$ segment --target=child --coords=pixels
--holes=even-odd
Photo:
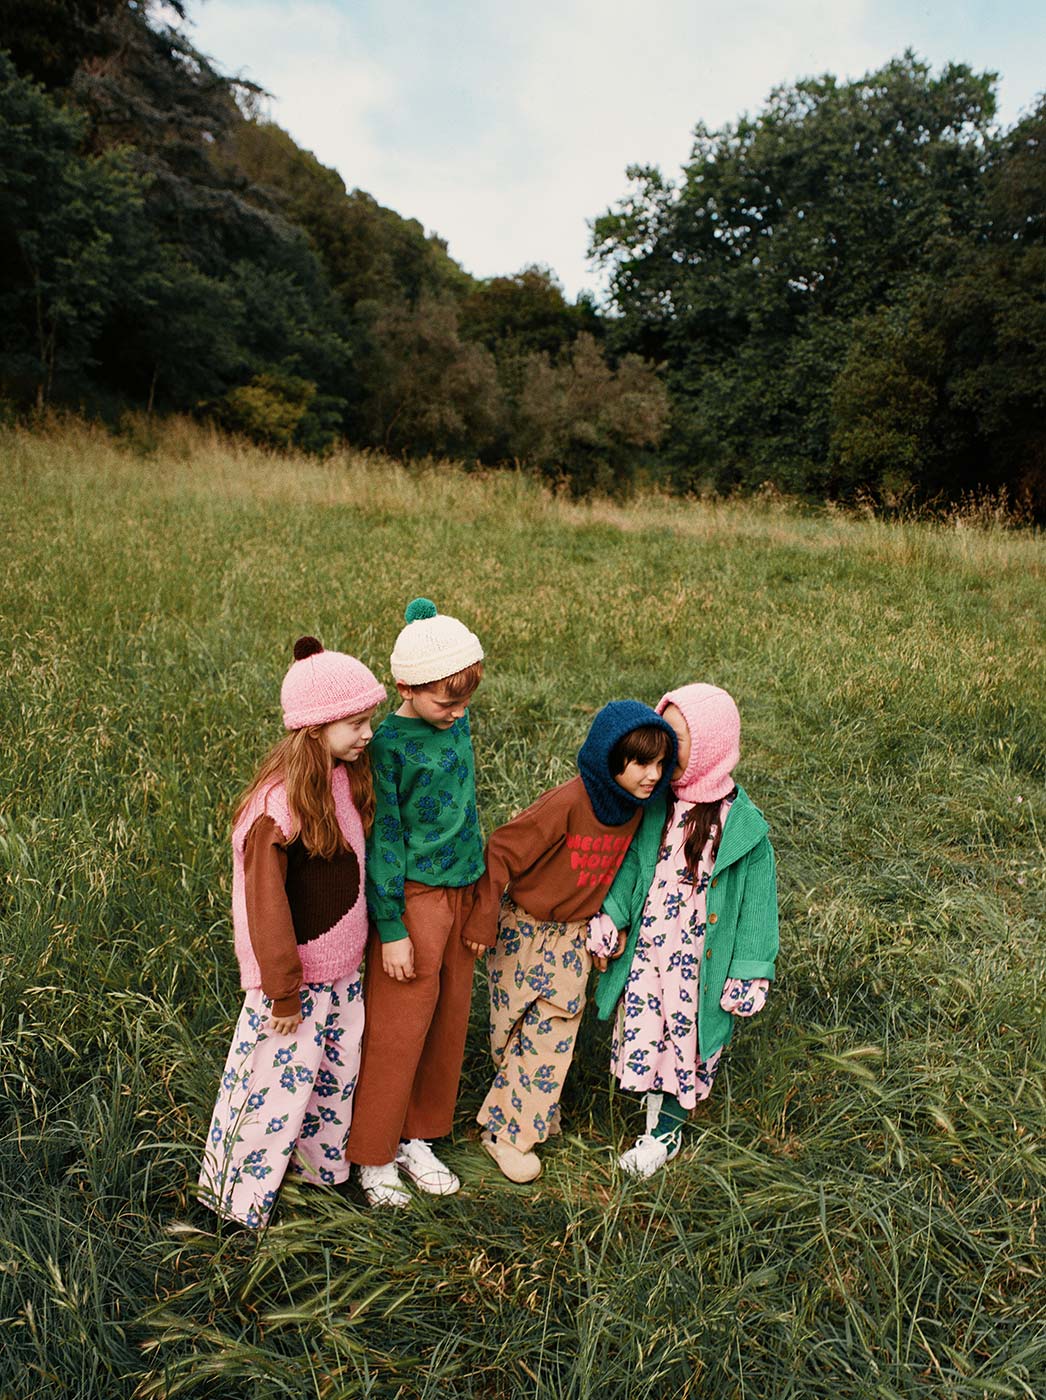
[[[645,1094],[646,1130],[618,1162],[625,1172],[647,1178],[678,1153],[687,1112],[711,1093],[723,1049],[733,1035],[733,1017],[754,1015],[764,1005],[778,950],[778,922],[774,857],[765,819],[731,775],[739,756],[740,719],[735,703],[723,689],[695,683],[667,693],[656,707],[677,734],[679,756],[671,787],[676,800],[652,804],[607,897],[601,920],[609,944],[612,939],[610,924],[629,931],[622,956],[602,972],[595,994],[601,1020],[618,1011],[612,1049],[613,1071],[622,1087]]]
[[[367,935],[363,882],[365,835],[373,820],[374,802],[367,753],[373,714],[386,691],[364,664],[349,655],[324,650],[316,638],[302,637],[281,689],[284,726],[291,732],[271,750],[239,804],[233,823],[233,926],[245,998],[222,1078],[200,1176],[201,1198],[219,1214],[255,1228],[266,1224],[285,1171],[312,1184],[337,1184],[349,1175],[344,1159],[364,1018],[359,969]]]
[[[482,1145],[509,1179],[521,1183],[538,1177],[542,1163],[532,1148],[558,1129],[559,1093],[571,1061],[592,963],[587,945],[588,920],[596,914],[638,826],[642,810],[666,788],[675,757],[675,737],[669,725],[647,706],[631,700],[610,703],[598,713],[578,756],[579,776],[545,793],[528,809],[493,833],[486,849],[486,868],[464,936],[477,951],[498,937],[488,963],[491,1050],[498,1072],[478,1116]],[[499,901],[506,889],[510,894],[497,917]]]
[[[435,1195],[456,1192],[460,1181],[434,1154],[428,1141],[451,1131],[470,1007],[474,961],[459,937],[474,883],[484,868],[475,797],[474,766],[467,706],[482,677],[483,651],[477,638],[458,619],[440,614],[428,599],[415,599],[406,610],[406,622],[392,651],[391,668],[402,704],[376,731],[372,751],[377,811],[368,850],[367,899],[373,927],[366,960],[365,993],[368,1010],[359,1086],[346,1156],[357,1165],[363,1190],[371,1205],[403,1206],[410,1201],[399,1176],[400,1169],[422,1190]]]

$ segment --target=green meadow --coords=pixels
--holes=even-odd
[[[1044,985],[1046,685],[1044,537],[973,509],[932,523],[805,511],[779,500],[568,502],[524,477],[340,454],[323,463],[271,455],[178,424],[114,438],[73,423],[38,433],[0,432],[3,507],[0,1032],[0,1398],[158,1397],[493,1397],[775,1400],[1040,1397],[1046,1392],[1046,989]],[[472,1117],[489,1081],[480,969],[456,1129],[445,1155],[464,1180],[460,1195],[383,1215],[356,1197],[288,1188],[263,1236],[222,1227],[192,1198],[201,1142],[240,998],[230,928],[229,822],[234,799],[279,729],[278,690],[294,638],[305,631],[362,657],[383,679],[405,602],[420,593],[469,622],[488,650],[487,676],[472,706],[481,812],[488,829],[567,776],[593,711],[612,697],[656,698],[683,681],[712,680],[734,693],[743,715],[741,781],[769,818],[778,855],[782,932],[779,978],[764,1015],[740,1027],[711,1100],[694,1117],[681,1158],[647,1183],[624,1182],[614,1159],[641,1127],[636,1101],[610,1091],[607,1027],[588,1021],[565,1101],[566,1132],[545,1150],[546,1172],[533,1189],[509,1186],[477,1148]]]

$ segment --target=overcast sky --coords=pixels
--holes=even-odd
[[[448,240],[451,255],[478,277],[512,273],[533,262],[552,266],[571,296],[600,282],[586,261],[589,220],[614,203],[626,190],[626,165],[657,164],[674,176],[689,154],[691,130],[699,120],[714,128],[760,108],[772,86],[813,74],[858,77],[911,47],[936,68],[952,60],[999,72],[1000,120],[1010,126],[1046,87],[1046,2],[1040,0],[754,0],[732,5],[706,0],[330,0],[190,0],[190,38],[224,71],[252,78],[273,94],[267,113],[345,180]]]

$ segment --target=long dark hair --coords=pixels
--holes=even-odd
[[[723,797],[712,801],[693,804],[684,821],[684,853],[687,870],[691,880],[697,880],[701,855],[708,841],[712,837],[711,862],[714,866],[722,836],[722,825],[719,820]],[[667,816],[662,841],[663,845],[674,820],[675,800],[669,796]]]

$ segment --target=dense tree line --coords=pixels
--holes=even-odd
[[[78,403],[115,417],[125,405],[200,413],[269,443],[321,449],[339,438],[396,452],[524,463],[583,489],[618,487],[643,472],[687,489],[777,486],[810,495],[941,493],[1001,485],[1046,501],[1046,103],[1005,134],[994,128],[994,77],[953,64],[936,77],[910,54],[853,84],[814,79],[776,90],[761,113],[714,132],[698,126],[691,158],[677,184],[653,168],[633,169],[631,194],[593,223],[592,255],[609,271],[609,306],[569,302],[548,268],[480,281],[463,272],[439,239],[355,189],[258,114],[258,88],[221,75],[148,0],[0,0],[0,393],[12,404]]]
[[[340,437],[394,452],[448,454],[491,462],[519,460],[584,489],[625,481],[661,438],[667,417],[667,395],[658,373],[626,350],[608,362],[602,343],[602,323],[590,302],[569,303],[551,271],[533,266],[513,276],[476,281],[450,258],[443,242],[344,182],[277,127],[256,117],[258,89],[222,75],[145,0],[45,0],[31,7],[4,0],[0,7],[0,195],[0,391],[14,403],[72,403],[115,415],[126,405],[201,413],[271,444],[320,449]]]
[[[779,88],[759,115],[713,133],[698,126],[691,157],[677,185],[655,168],[632,168],[630,195],[594,222],[593,254],[609,269],[615,318],[609,322],[611,346],[647,355],[665,367],[673,409],[666,451],[680,485],[755,486],[765,481],[814,495],[953,495],[968,489],[1005,487],[1046,505],[1046,101],[1005,135],[994,129],[994,76],[951,64],[937,77],[910,54],[855,82],[840,84],[828,77]]]

